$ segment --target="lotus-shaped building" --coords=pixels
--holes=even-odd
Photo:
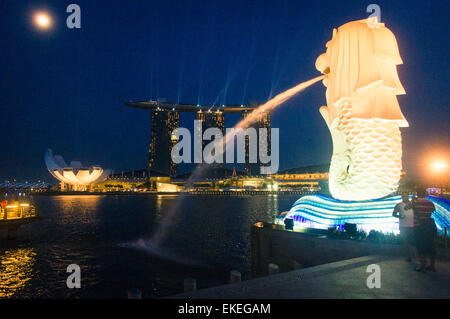
[[[53,155],[52,149],[48,149],[45,154],[45,162],[48,170],[53,176],[64,184],[71,185],[73,190],[85,190],[91,184],[103,181],[108,177],[111,171],[109,169],[105,170],[99,166],[94,165],[89,167],[85,167],[78,161],[72,161],[68,166],[61,155]]]

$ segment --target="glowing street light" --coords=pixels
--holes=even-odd
[[[50,28],[51,24],[52,24],[52,20],[49,14],[45,12],[36,12],[34,16],[34,22],[37,27],[41,29],[46,29]]]
[[[439,189],[439,193],[442,195],[443,191],[445,187],[448,187],[448,179],[447,181],[448,176],[447,172],[448,168],[448,163],[445,161],[441,159],[436,159],[430,163],[430,167],[433,173],[435,173],[435,178],[437,178],[437,184]]]
[[[444,172],[448,168],[448,164],[442,160],[436,160],[432,162],[431,165],[432,170],[438,173]]]

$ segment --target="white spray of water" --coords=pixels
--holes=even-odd
[[[119,246],[138,249],[161,258],[175,261],[179,263],[188,264],[197,264],[197,262],[185,259],[174,253],[166,251],[161,251],[160,247],[167,234],[174,223],[174,218],[178,209],[183,201],[185,194],[181,194],[171,208],[167,211],[150,241],[146,241],[141,239],[133,243],[128,243],[122,244]],[[323,75],[301,83],[277,95],[251,112],[246,118],[242,120],[234,126],[235,130],[248,128],[252,123],[257,122],[264,113],[273,111],[277,107],[304,89],[323,79]],[[186,189],[191,188],[194,182],[200,178],[204,172],[208,170],[212,165],[204,164],[194,170],[186,183]],[[215,148],[222,155],[226,148],[226,144],[235,136],[229,133],[222,138],[214,142],[216,143],[223,144],[223,148],[219,147]]]

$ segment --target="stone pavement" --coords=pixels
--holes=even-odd
[[[372,298],[450,298],[450,264],[441,262],[436,263],[437,273],[429,272],[423,273],[415,271],[416,263],[409,263],[401,259],[376,256],[366,256],[279,274],[266,277],[249,280],[236,284],[225,285],[172,296],[167,298],[194,299],[212,298],[217,299],[223,298],[248,299],[277,299],[330,298],[347,298],[351,299]],[[368,264],[379,264],[381,271],[381,288],[369,289],[366,284],[367,278],[371,273],[366,272]]]

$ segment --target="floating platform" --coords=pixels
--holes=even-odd
[[[0,231],[4,229],[7,231],[7,239],[15,239],[17,236],[17,231],[20,226],[33,222],[41,220],[42,218],[36,211],[34,206],[27,203],[21,203],[23,204],[16,203],[18,204],[9,205],[5,207],[1,207],[0,212]]]

